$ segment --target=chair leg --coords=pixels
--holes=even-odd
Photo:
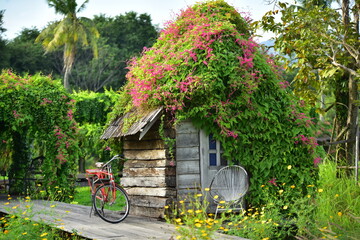
[[[218,203],[216,206],[216,208],[214,217],[214,221],[216,218],[218,213],[219,205]]]

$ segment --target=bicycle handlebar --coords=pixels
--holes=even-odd
[[[123,155],[116,155],[113,157],[101,167],[102,170],[112,162],[113,160],[118,159],[123,159],[124,161],[124,159]]]

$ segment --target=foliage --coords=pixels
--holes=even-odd
[[[208,214],[207,212],[209,205],[209,203],[207,199],[208,195],[206,190],[204,195],[199,193],[200,194],[189,195],[187,199],[179,201],[178,205],[170,206],[165,206],[165,210],[169,213],[165,216],[167,221],[168,222],[173,224],[176,226],[176,230],[179,234],[176,239],[214,239],[214,235],[217,230],[222,230],[226,232],[228,229],[221,226],[226,218],[223,213],[220,218],[215,218],[214,214]],[[227,211],[231,212],[230,210]]]
[[[360,234],[360,185],[354,182],[354,176],[340,171],[342,170],[337,169],[337,165],[333,160],[328,160],[319,166],[320,170],[319,189],[323,189],[322,193],[318,193],[315,199],[316,213],[315,217],[316,235],[330,239],[334,238],[347,239],[356,239]]]
[[[55,67],[57,62],[54,54],[48,55],[44,55],[44,51],[40,43],[34,43],[35,39],[41,33],[35,28],[28,29],[24,28],[17,37],[7,43],[6,47],[9,54],[8,63],[3,67],[11,68],[13,72],[20,74],[36,74],[37,72],[41,72],[44,74],[52,74],[61,75],[61,67],[59,72]]]
[[[360,78],[359,65],[359,41],[358,14],[360,7],[358,1],[353,4],[348,1],[342,1],[343,6],[340,11],[329,7],[322,1],[305,1],[304,6],[296,6],[283,3],[279,3],[280,10],[271,11],[266,14],[261,21],[261,25],[265,30],[272,31],[278,36],[275,41],[275,50],[283,54],[295,56],[296,61],[286,60],[286,64],[291,70],[298,69],[295,79],[294,84],[295,93],[302,96],[302,98],[313,104],[320,99],[321,94],[335,96],[335,100],[333,105],[336,111],[335,141],[346,139],[354,139],[356,130],[356,118],[358,114],[358,89],[356,81]],[[353,163],[354,143],[349,142],[346,146],[346,157],[349,163]],[[274,16],[281,12],[281,20],[277,23]],[[350,9],[354,15],[353,22],[350,22]],[[346,134],[341,134],[344,130],[348,130]]]
[[[3,23],[4,10],[0,10],[0,53],[1,51],[0,60],[0,69],[1,69],[6,66],[8,56],[8,52],[6,48],[6,43],[5,39],[3,39],[2,35],[6,30],[6,29],[2,27]]]
[[[223,1],[209,1],[204,3],[195,5],[182,12],[175,21],[168,24],[152,48],[145,50],[141,57],[133,60],[129,65],[128,82],[124,89],[125,93],[131,96],[131,101],[124,101],[116,106],[114,111],[119,114],[129,111],[132,107],[145,108],[164,106],[167,112],[173,115],[174,120],[192,119],[193,124],[211,134],[222,143],[223,156],[232,163],[243,165],[251,175],[250,203],[257,205],[264,201],[263,194],[258,187],[270,181],[275,183],[289,180],[290,185],[308,186],[317,176],[315,166],[320,158],[311,130],[312,124],[311,119],[305,115],[306,111],[286,88],[287,82],[279,80],[278,71],[271,60],[265,57],[258,46],[250,36],[250,28],[246,20],[232,7]],[[288,165],[292,165],[295,170],[285,171]],[[302,194],[307,194],[307,190],[304,186]]]
[[[77,233],[67,234],[67,233],[55,228],[55,224],[49,224],[42,221],[41,219],[35,222],[31,219],[36,215],[33,211],[33,205],[30,198],[26,197],[23,201],[24,201],[25,208],[22,208],[16,205],[11,208],[12,214],[5,216],[0,218],[0,240],[15,239],[33,240],[56,239],[83,239],[75,234]],[[44,212],[44,214],[51,214],[51,212]],[[12,198],[8,195],[9,202]],[[4,204],[10,204],[8,202]]]
[[[359,185],[354,184],[354,178],[344,175],[339,176],[339,173],[334,162],[327,160],[319,166],[319,183],[308,185],[309,190],[309,194],[304,196],[299,192],[298,185],[290,185],[285,182],[278,186],[274,186],[270,184],[261,186],[262,191],[269,193],[269,188],[275,188],[279,191],[277,195],[268,194],[266,199],[267,203],[260,208],[249,208],[244,215],[235,215],[231,216],[232,226],[229,230],[229,234],[244,237],[251,239],[285,239],[297,237],[295,239],[318,239],[322,238],[331,239],[356,239],[360,233],[359,193],[360,189]]]
[[[79,7],[75,0],[48,0],[49,7],[54,7],[56,13],[64,15],[64,17],[61,21],[57,21],[50,24],[40,34],[35,41],[41,42],[47,52],[53,51],[63,46],[64,47],[63,51],[64,69],[64,87],[68,90],[70,90],[69,79],[69,75],[74,64],[77,44],[81,44],[82,46],[86,46],[90,45],[93,51],[94,57],[97,57],[98,52],[97,49],[97,40],[99,37],[99,33],[91,20],[84,17],[77,17],[77,13],[85,8],[85,6],[88,0],[84,1]]]
[[[21,77],[16,75],[9,71],[3,71],[1,75],[0,94],[0,102],[1,112],[0,119],[1,125],[0,134],[2,141],[0,144],[2,149],[9,149],[1,154],[2,161],[11,154],[7,151],[11,150],[12,164],[10,167],[9,179],[14,182],[14,191],[19,192],[23,191],[22,187],[22,180],[25,176],[31,157],[41,155],[46,157],[42,166],[42,170],[44,177],[44,186],[51,186],[57,185],[65,194],[69,195],[73,194],[76,171],[76,164],[78,157],[78,149],[76,139],[77,126],[73,118],[73,101],[59,82],[39,74],[32,76],[27,76]],[[55,190],[51,189],[49,195]]]
[[[108,160],[110,155],[110,150],[109,143],[104,142],[100,138],[103,132],[104,125],[106,124],[107,116],[111,110],[112,107],[118,99],[118,94],[111,90],[105,90],[105,93],[96,93],[88,91],[82,91],[71,93],[72,98],[76,101],[75,105],[74,118],[79,125],[78,139],[80,150],[80,158],[82,162],[80,164],[80,171],[82,172],[87,168],[91,166],[94,162]]]
[[[70,80],[73,85],[81,89],[88,89],[96,92],[102,90],[105,86],[117,89],[124,84],[127,71],[126,66],[128,60],[132,57],[140,54],[144,47],[150,47],[157,36],[157,32],[155,28],[151,23],[151,19],[149,15],[145,14],[138,14],[134,12],[129,12],[125,14],[112,17],[106,17],[103,15],[95,16],[93,20],[101,36],[98,42],[98,49],[99,55],[97,59],[93,59],[90,49],[86,48],[79,51],[78,56],[71,75]]]

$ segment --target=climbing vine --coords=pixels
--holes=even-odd
[[[260,46],[250,37],[249,19],[243,17],[232,7],[222,0],[199,3],[183,11],[174,22],[169,22],[167,26],[161,33],[156,43],[151,48],[145,49],[139,58],[135,58],[129,63],[128,82],[124,90],[133,100],[128,102],[132,107],[145,108],[163,106],[169,114],[173,116],[174,123],[186,119],[191,119],[194,125],[210,134],[221,142],[224,156],[233,164],[242,164],[251,174],[251,202],[256,205],[263,201],[260,189],[261,185],[287,181],[290,184],[306,186],[313,183],[317,175],[316,165],[319,161],[321,151],[312,137],[313,122],[306,115],[306,110],[287,88],[289,83],[281,80],[280,70],[269,57],[262,52]],[[285,171],[291,165],[291,171]],[[128,106],[121,109],[132,109]]]
[[[45,157],[41,170],[44,178],[41,189],[48,192],[48,196],[57,196],[55,200],[67,200],[69,195],[73,195],[75,181],[77,169],[78,150],[76,138],[77,130],[77,125],[73,117],[74,100],[69,97],[69,95],[62,86],[60,82],[53,80],[49,77],[39,74],[32,76],[27,75],[23,77],[17,75],[9,71],[2,71],[0,79],[0,106],[1,110],[0,115],[0,129],[1,149],[7,149],[7,151],[0,153],[0,159],[3,163],[8,156],[12,156],[11,165],[2,164],[8,169],[11,186],[10,190],[14,193],[22,193],[24,182],[31,159],[40,156]]]

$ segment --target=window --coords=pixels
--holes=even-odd
[[[225,166],[227,165],[227,161],[222,157],[222,152],[220,142],[214,139],[212,134],[211,134],[207,137],[208,139],[208,152],[209,166]]]

